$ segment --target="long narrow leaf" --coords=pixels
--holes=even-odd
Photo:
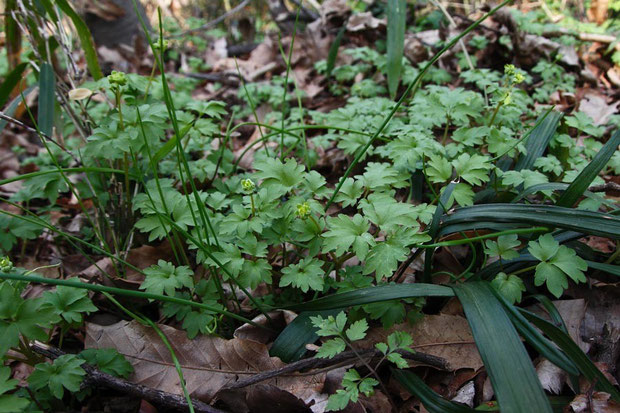
[[[426,383],[415,374],[411,372],[402,370],[392,369],[392,374],[396,380],[408,390],[411,394],[419,399],[427,410],[432,413],[473,413],[477,411],[466,406],[462,405],[446,400],[429,387]]]
[[[557,128],[559,122],[563,115],[558,112],[551,112],[546,117],[532,132],[526,144],[526,155],[520,157],[516,164],[514,169],[517,171],[524,169],[531,169],[538,158],[542,156]]]
[[[4,17],[4,30],[6,37],[7,58],[10,69],[15,69],[18,65],[20,61],[21,48],[22,40],[21,31],[19,26],[13,17],[12,12],[18,12],[17,4],[16,0],[5,0]]]
[[[328,310],[326,311],[304,312],[300,314],[281,332],[273,343],[269,351],[270,355],[275,357],[279,357],[283,362],[288,363],[301,359],[306,352],[306,345],[315,342],[318,338],[315,328],[310,321],[310,317],[319,315],[325,317],[337,314],[338,310]]]
[[[406,26],[406,0],[387,0],[387,80],[389,93],[392,100],[396,96],[402,68],[402,61],[404,49],[404,38]]]
[[[540,354],[559,367],[573,375],[578,375],[579,371],[576,365],[561,351],[548,340],[525,319],[512,304],[511,304],[499,293],[491,287],[493,293],[504,308],[512,322],[523,338],[535,348]]]
[[[73,9],[66,0],[57,0],[55,1],[58,6],[71,20],[76,29],[85,57],[88,69],[94,80],[98,80],[102,78],[103,74],[100,67],[91,34],[87,26],[78,14]]]
[[[330,47],[327,58],[326,76],[329,78],[334,68],[338,52],[344,33],[346,29],[346,26],[341,27],[336,36]]]
[[[397,299],[401,299],[413,297],[423,297],[427,296],[448,297],[455,296],[451,288],[439,285],[418,283],[416,284],[397,284],[377,286],[339,293],[317,299],[307,302],[285,307],[299,311],[314,311],[334,309]]]
[[[440,234],[452,233],[458,230],[487,228],[487,223],[506,223],[567,229],[585,234],[596,235],[616,239],[620,238],[620,218],[610,214],[546,205],[496,204],[487,204],[461,208],[450,214],[444,215]]]
[[[10,98],[12,92],[22,79],[23,78],[23,74],[28,65],[27,63],[21,63],[6,76],[3,83],[0,86],[0,109],[4,107],[7,102]]]
[[[616,265],[602,263],[590,261],[586,261],[589,268],[591,268],[608,273],[609,274],[617,276],[620,276],[620,266]]]
[[[478,350],[486,368],[498,401],[502,413],[520,413],[524,412],[551,413],[552,409],[545,395],[529,356],[508,316],[495,296],[489,283],[480,281],[457,285],[453,288],[462,305],[473,334]]]
[[[431,238],[430,243],[434,242],[440,228],[441,219],[445,211],[444,207],[450,198],[457,183],[451,182],[445,189],[443,194],[441,195],[428,230],[428,234]],[[424,270],[422,278],[423,281],[428,283],[432,281],[431,273],[432,263],[432,257],[435,249],[430,248],[425,251],[424,264]]]
[[[599,151],[592,160],[580,173],[564,192],[555,204],[564,207],[571,207],[583,194],[600,172],[606,165],[617,150],[620,143],[620,129],[619,128]]]
[[[45,135],[50,136],[52,135],[54,117],[55,101],[55,78],[53,68],[47,63],[42,63],[39,79],[38,119],[37,120],[39,130]]]
[[[587,379],[594,383],[597,389],[609,393],[616,401],[620,401],[620,393],[613,384],[611,384],[605,376],[590,360],[587,356],[572,339],[571,337],[553,324],[530,312],[520,308],[519,311],[531,322],[545,334],[569,356]]]

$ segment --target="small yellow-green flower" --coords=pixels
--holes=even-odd
[[[8,272],[12,270],[13,268],[13,264],[11,260],[7,257],[4,257],[0,258],[0,271],[3,272]]]
[[[163,50],[165,51],[168,47],[169,43],[168,41],[164,39],[161,43],[158,41],[153,44],[153,48],[156,50],[160,50],[163,42]]]
[[[310,206],[308,202],[302,202],[304,203],[297,204],[295,213],[297,217],[303,220],[307,219],[310,216],[311,210]]]
[[[525,79],[524,75],[521,73],[515,73],[512,79],[513,81],[513,83],[518,84],[522,83]]]
[[[256,187],[255,183],[250,179],[244,179],[242,180],[241,181],[241,185],[244,192],[249,193],[253,193]]]
[[[113,72],[109,75],[107,77],[111,85],[119,86],[123,86],[126,85],[127,81],[127,76],[125,73],[117,71],[111,71]]]
[[[514,65],[510,64],[506,64],[504,68],[504,71],[505,75],[512,77],[515,73],[516,72],[516,68]]]

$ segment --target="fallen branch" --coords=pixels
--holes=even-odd
[[[304,370],[313,369],[317,369],[339,365],[344,362],[349,361],[353,362],[357,357],[353,351],[347,351],[339,354],[330,359],[310,358],[304,359],[288,364],[281,368],[259,373],[248,378],[237,381],[224,387],[226,389],[237,389],[245,387],[282,375]],[[404,358],[426,364],[433,367],[444,370],[448,369],[447,361],[442,358],[424,353],[417,352],[413,353],[402,351],[398,351]],[[358,351],[359,356],[370,358],[377,357],[382,357],[383,353],[376,349],[370,349],[366,350]]]
[[[188,411],[189,407],[187,402],[184,396],[165,392],[128,381],[102,372],[89,364],[85,363],[81,366],[87,374],[82,386],[96,387],[104,387],[146,400],[156,406],[177,411]],[[38,343],[34,343],[31,347],[33,351],[46,357],[53,360],[65,354],[63,351],[54,347],[45,345]],[[191,399],[195,412],[206,413],[227,413],[195,399]]]

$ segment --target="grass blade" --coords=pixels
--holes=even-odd
[[[55,100],[55,76],[52,67],[47,63],[42,63],[39,80],[38,116],[37,122],[39,130],[46,136],[52,136],[54,118]]]
[[[423,297],[427,296],[448,297],[455,296],[451,288],[445,286],[420,283],[416,284],[394,284],[377,286],[339,293],[296,305],[288,306],[284,308],[300,311],[314,311],[334,309],[396,299],[401,299],[413,297]]]
[[[411,394],[419,399],[427,410],[432,413],[473,413],[477,411],[466,406],[462,405],[446,400],[429,387],[425,382],[412,372],[401,370],[391,369],[392,374],[396,380],[408,390]]]
[[[592,268],[601,271],[605,272],[612,275],[619,276],[620,278],[620,266],[616,265],[609,264],[590,261],[586,261],[588,265],[589,268]]]
[[[13,69],[17,67],[20,61],[21,49],[22,42],[21,31],[19,26],[13,17],[13,12],[19,12],[17,6],[16,0],[6,0],[3,12],[4,18],[4,30],[6,37],[7,59],[9,64],[9,68]]]
[[[0,108],[3,108],[10,98],[12,92],[22,79],[23,78],[23,74],[28,65],[27,63],[21,63],[6,76],[4,82],[0,86]]]
[[[334,316],[338,313],[338,310],[326,310],[328,311],[308,312],[302,312],[281,332],[273,343],[269,351],[270,356],[279,357],[283,362],[288,363],[301,359],[307,351],[305,345],[313,343],[318,339],[315,328],[310,321],[310,317],[319,315],[323,317]]]
[[[478,281],[457,285],[453,288],[462,305],[478,349],[487,370],[502,413],[517,413],[528,412],[551,413],[552,409],[543,390],[529,356],[509,318],[487,282]]]
[[[326,77],[329,78],[334,68],[339,48],[344,34],[346,29],[346,26],[341,27],[329,49],[328,56],[326,61],[327,65],[326,70]]]
[[[579,371],[576,365],[561,351],[548,340],[525,319],[512,304],[511,304],[501,295],[495,289],[491,288],[494,295],[503,306],[513,324],[519,332],[521,336],[543,356],[557,366],[573,375],[578,375]]]
[[[526,155],[520,157],[517,162],[514,168],[517,172],[523,169],[532,169],[535,160],[542,156],[555,132],[559,122],[563,115],[562,113],[556,112],[550,112],[546,117],[532,132],[526,144]]]
[[[429,228],[428,233],[431,238],[430,242],[433,243],[440,228],[441,218],[445,211],[444,207],[450,198],[457,183],[451,182],[446,188],[440,197]],[[427,249],[425,253],[424,270],[422,280],[425,282],[430,283],[432,280],[431,274],[432,260],[434,249]]]
[[[94,80],[100,80],[103,76],[97,57],[97,55],[90,31],[87,26],[78,14],[73,9],[66,0],[56,0],[55,3],[71,20],[76,29],[85,57],[88,69]]]
[[[620,238],[620,218],[610,214],[546,205],[502,204],[486,204],[460,208],[448,215],[444,215],[440,234],[442,235],[456,232],[458,230],[477,229],[488,228],[491,223],[505,223],[566,229],[586,234],[597,235],[614,239]]]
[[[587,356],[572,339],[569,335],[565,333],[559,328],[535,314],[523,309],[518,309],[524,316],[545,334],[568,355],[587,379],[594,383],[597,389],[609,393],[616,401],[620,401],[620,392],[608,380],[605,376],[590,360]]]
[[[618,129],[594,157],[590,163],[586,166],[563,193],[556,203],[557,206],[566,207],[570,207],[574,205],[576,201],[580,198],[592,182],[606,165],[620,145],[620,129]]]
[[[406,27],[406,0],[387,0],[387,80],[390,97],[394,100],[398,88],[402,67],[402,61],[404,49],[404,38]]]

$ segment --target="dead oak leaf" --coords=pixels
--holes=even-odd
[[[258,342],[236,338],[229,340],[217,337],[202,336],[189,340],[185,332],[165,325],[158,326],[169,340],[182,368],[187,388],[191,396],[208,403],[214,400],[221,389],[237,381],[258,373],[283,367],[285,364],[278,358],[269,356],[267,346]],[[130,378],[133,382],[174,394],[182,394],[178,375],[169,352],[155,331],[134,321],[121,321],[109,326],[87,324],[86,348],[115,348],[131,362],[134,368],[134,373]],[[320,403],[327,396],[320,394],[325,378],[325,373],[311,375],[284,375],[262,382],[288,392],[310,405]]]
[[[365,339],[355,343],[361,348],[370,348],[380,341],[385,342],[388,335],[395,331],[404,331],[411,335],[414,343],[412,349],[445,359],[451,371],[466,368],[478,370],[483,364],[476,347],[469,325],[464,317],[454,315],[441,314],[437,315],[427,315],[419,322],[412,325],[405,323],[393,326],[391,329],[375,328],[369,330]]]

